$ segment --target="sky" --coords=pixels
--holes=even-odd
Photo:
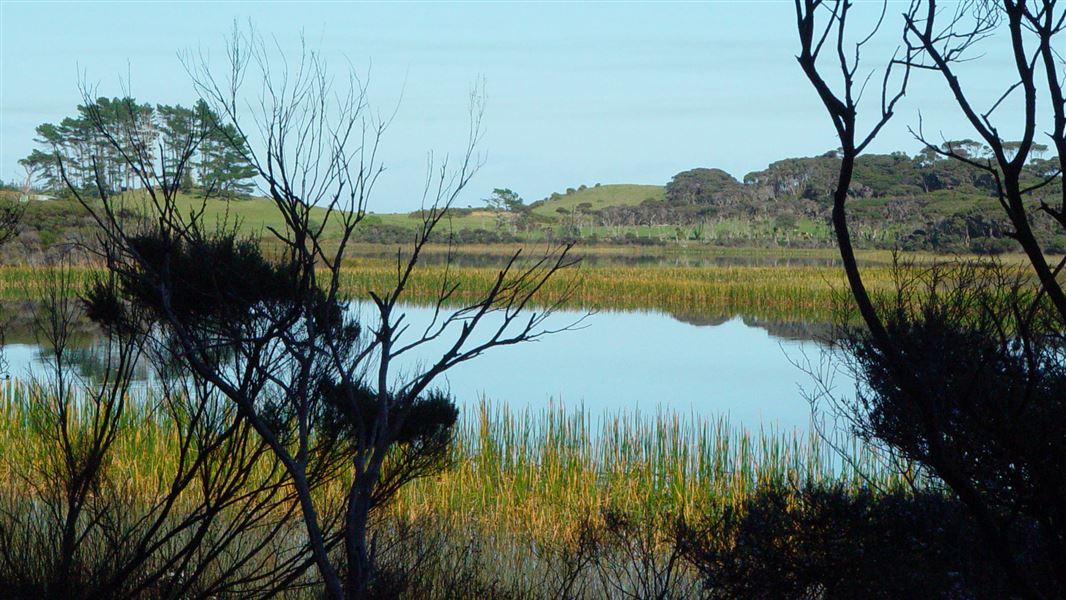
[[[781,158],[819,154],[838,146],[828,117],[795,60],[798,49],[792,1],[569,3],[458,2],[454,3],[264,2],[8,2],[0,0],[0,180],[21,181],[23,172],[16,162],[32,150],[35,126],[71,115],[79,100],[78,81],[83,77],[103,95],[119,96],[126,85],[140,102],[193,104],[195,91],[177,56],[183,51],[201,51],[217,61],[234,24],[251,24],[289,56],[299,52],[301,37],[342,76],[349,64],[369,79],[370,101],[379,114],[397,114],[381,146],[385,170],[369,209],[380,213],[416,209],[425,179],[427,152],[455,154],[463,149],[468,123],[467,101],[472,87],[483,80],[486,94],[485,135],[479,147],[487,161],[457,205],[476,205],[496,187],[511,188],[530,202],[570,187],[600,183],[664,184],[677,172],[697,167],[719,167],[740,178]],[[974,136],[934,74],[919,74],[892,125],[884,131],[871,151],[917,150],[919,146],[907,130],[920,122],[948,140]],[[977,98],[992,103],[998,86],[1009,79],[1009,64],[991,54],[965,66],[961,76]],[[890,2],[888,23],[866,53],[871,68],[892,54],[898,40],[900,3]],[[857,9],[868,23],[880,10],[880,2],[859,2]]]

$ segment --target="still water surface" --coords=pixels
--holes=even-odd
[[[726,415],[733,424],[748,427],[807,428],[811,410],[804,393],[815,388],[814,379],[795,364],[809,360],[817,363],[824,350],[805,325],[764,325],[740,318],[679,318],[658,312],[602,312],[586,317],[581,329],[548,336],[534,342],[493,349],[484,355],[454,368],[442,382],[461,405],[469,406],[484,398],[518,409],[540,407],[552,403],[572,407],[582,406],[592,415],[620,410],[652,413],[660,409],[711,416]],[[25,377],[41,370],[44,357],[40,347],[23,343],[4,347],[11,377]],[[430,320],[431,310],[418,307],[405,308],[413,331]],[[432,358],[444,346],[439,343],[405,363],[409,369]],[[566,311],[555,314],[547,326],[563,327],[582,315]],[[837,376],[836,387],[846,393],[854,386]]]

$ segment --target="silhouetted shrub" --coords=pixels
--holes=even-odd
[[[860,437],[886,444],[904,458],[918,464],[941,480],[958,496],[982,533],[982,543],[993,552],[999,566],[1011,579],[1012,589],[1032,596],[1061,597],[1066,590],[1063,548],[1066,544],[1062,497],[1066,497],[1066,432],[1066,349],[1058,316],[1042,295],[1035,292],[1024,274],[994,262],[928,268],[920,279],[899,287],[886,312],[885,328],[892,347],[886,348],[865,330],[851,330],[841,342],[861,383],[856,400],[844,408]]]
[[[300,287],[296,270],[268,261],[256,240],[239,238],[234,234],[182,239],[152,231],[129,238],[130,249],[140,260],[139,268],[115,269],[115,284],[99,282],[87,293],[87,315],[101,325],[116,326],[115,319],[127,316],[117,305],[119,298],[127,299],[152,314],[172,313],[183,323],[211,326],[244,323],[252,319],[257,310],[291,304]]]
[[[710,598],[735,599],[876,598],[1004,598],[1004,583],[986,568],[990,565],[973,527],[959,503],[937,493],[893,493],[882,495],[867,491],[855,493],[839,487],[808,487],[798,491],[773,486],[762,489],[738,507],[727,507],[721,516],[701,526],[682,528],[680,543],[687,558],[700,569]]]

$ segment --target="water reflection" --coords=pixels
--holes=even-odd
[[[790,321],[782,321],[747,315],[725,316],[709,316],[698,314],[689,314],[669,313],[672,317],[680,322],[700,327],[712,327],[722,325],[738,317],[746,326],[765,330],[770,336],[782,340],[825,343],[832,338],[832,324],[820,322]]]
[[[585,408],[593,414],[606,410],[626,409],[653,412],[660,407],[706,415],[728,414],[735,423],[753,427],[768,425],[806,428],[811,414],[802,390],[813,388],[813,380],[793,363],[821,354],[823,346],[817,340],[827,327],[802,323],[775,323],[755,318],[667,314],[652,312],[605,312],[590,316],[584,329],[543,338],[537,342],[501,348],[454,368],[443,382],[461,404],[470,405],[485,397],[518,408],[543,406],[547,401]],[[48,351],[26,340],[26,332],[10,331],[5,351],[11,376],[20,377],[43,373],[47,367]],[[84,378],[100,377],[104,364],[101,345],[90,336],[82,336],[68,359]],[[406,307],[412,332],[429,322],[432,312],[428,308]],[[400,366],[411,368],[431,360],[442,348],[429,347]],[[577,318],[580,313],[562,312],[553,317],[558,326]],[[140,369],[138,376],[148,377],[147,369]]]

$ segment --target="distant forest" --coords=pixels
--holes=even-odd
[[[944,155],[949,152],[979,163],[988,159],[988,148],[970,140],[947,142],[939,149],[928,148],[913,157],[901,152],[859,156],[850,195],[854,198],[851,219],[865,246],[898,247],[906,249],[996,252],[1010,248],[1009,232],[996,196],[997,187],[990,173]],[[730,219],[767,222],[774,231],[795,233],[800,222],[828,223],[840,160],[835,150],[816,157],[792,158],[774,162],[765,170],[749,173],[740,181],[721,169],[699,168],[677,173],[666,186],[664,197],[629,206],[614,206],[601,210],[598,216],[604,223],[647,224],[666,222],[695,227],[705,223]],[[1061,193],[1062,179],[1055,157],[1031,159],[1026,170],[1032,201],[1032,210],[1039,213],[1042,202]],[[1037,227],[1044,232],[1049,251],[1066,251],[1066,240],[1052,235],[1051,218],[1041,214],[1035,219]],[[819,242],[815,235],[793,236],[793,246]],[[1047,147],[1037,149],[1038,154],[1046,153]]]
[[[550,239],[597,243],[654,245],[674,243],[732,246],[834,247],[828,222],[840,159],[835,150],[819,156],[783,159],[739,179],[718,168],[697,168],[677,173],[664,187],[613,185],[573,188],[528,205],[510,189],[497,189],[483,208],[453,209],[456,227],[445,234],[462,243],[487,243]],[[178,171],[174,163],[191,131],[204,134],[183,180],[172,183],[189,195],[248,199],[255,191],[255,171],[246,158],[248,150],[240,133],[225,125],[203,101],[192,107],[142,104],[131,98],[99,98],[56,124],[46,123],[36,128],[38,148],[19,162],[27,172],[21,185],[5,185],[7,196],[54,198],[64,204],[66,189],[55,153],[65,155],[64,170],[71,184],[91,195],[122,192],[140,187],[139,179],[120,154],[91,124],[94,112],[117,129],[132,131],[139,149],[161,173]],[[858,247],[949,252],[999,253],[1012,248],[1011,232],[998,201],[994,176],[975,165],[989,161],[989,149],[972,140],[958,140],[927,148],[912,156],[903,152],[861,155],[856,166],[849,217]],[[1024,173],[1036,233],[1048,252],[1066,254],[1066,238],[1040,206],[1062,192],[1063,178],[1047,148],[1037,145]],[[70,231],[82,227],[81,211],[58,206],[29,209],[23,225],[27,245],[40,248],[70,237]],[[395,243],[407,240],[417,219],[369,217],[358,235],[365,242]],[[473,218],[489,212],[493,218]]]
[[[594,243],[653,244],[676,243],[732,246],[835,247],[830,225],[831,199],[841,161],[835,150],[818,156],[782,159],[739,180],[719,168],[696,168],[678,173],[656,194],[632,195],[650,186],[580,186],[527,205],[513,202],[497,211],[506,217],[497,220],[495,231],[466,232],[466,237],[480,241],[517,241],[534,231]],[[901,152],[861,155],[856,164],[849,218],[857,247],[869,248],[998,254],[1013,248],[1010,229],[997,196],[995,178],[984,169],[946,156],[952,154],[979,165],[988,161],[989,150],[973,140],[960,140],[925,149],[914,156]],[[1066,253],[1066,237],[1041,207],[1061,194],[1063,182],[1055,157],[1046,157],[1048,147],[1037,145],[1024,173],[1033,226],[1049,253]],[[471,209],[456,209],[454,213],[471,213]],[[375,235],[385,237],[386,228]]]
[[[572,236],[630,243],[699,242],[730,246],[833,247],[829,224],[832,198],[841,161],[836,150],[818,156],[782,159],[739,180],[718,168],[697,168],[677,173],[658,195],[600,206],[579,202],[585,186],[535,202],[529,208],[542,214],[554,203],[571,207],[554,209],[562,220],[571,224]],[[994,176],[976,166],[989,160],[989,149],[971,140],[949,141],[936,148],[927,148],[913,156],[900,152],[860,155],[856,165],[849,216],[858,247],[951,252],[999,253],[1011,248],[1010,231],[999,202]],[[1063,182],[1055,156],[1046,156],[1048,147],[1037,144],[1023,174],[1035,228],[1049,252],[1066,253],[1066,239],[1041,207],[1061,193]],[[948,153],[964,160],[949,158]]]

